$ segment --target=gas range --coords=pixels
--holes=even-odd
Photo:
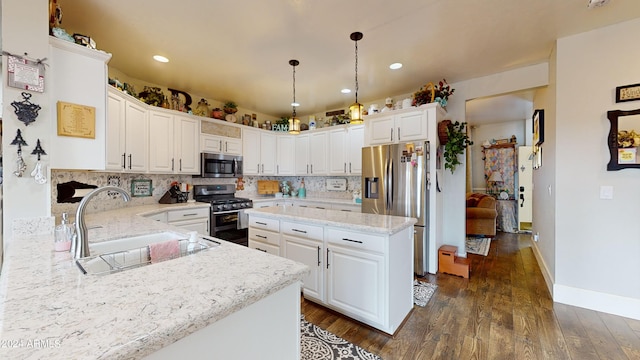
[[[249,199],[235,197],[235,185],[231,184],[226,184],[222,185],[194,185],[194,200],[201,202],[210,202],[213,213],[238,211],[244,209],[252,208],[252,201]]]

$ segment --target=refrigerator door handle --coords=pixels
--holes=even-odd
[[[387,167],[386,176],[387,180],[386,203],[386,208],[389,213],[392,208],[393,208],[393,191],[394,191],[393,187],[394,187],[392,175],[393,175],[393,161],[390,157],[387,162]]]

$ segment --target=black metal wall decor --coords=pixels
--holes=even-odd
[[[29,146],[26,142],[22,137],[20,129],[17,129],[17,134],[13,141],[12,141],[10,145],[18,145],[16,165],[16,171],[14,171],[14,175],[18,177],[22,177],[26,168],[26,164],[22,156],[22,151],[21,146]]]
[[[19,102],[15,101],[11,103],[15,110],[15,114],[17,115],[18,119],[27,125],[35,121],[38,115],[38,111],[42,108],[39,105],[31,103],[29,100],[33,94],[22,92],[24,100]]]
[[[47,155],[43,148],[41,146],[40,139],[37,139],[37,143],[34,149],[31,153],[31,155],[37,155],[37,160],[40,161],[41,159],[41,155]]]

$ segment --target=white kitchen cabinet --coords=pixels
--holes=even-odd
[[[243,149],[243,144],[242,139],[233,138],[215,135],[205,134],[201,134],[200,138],[200,142],[201,146],[200,148],[201,152],[216,153],[221,153],[233,155],[242,155]]]
[[[365,145],[388,144],[408,141],[423,140],[429,140],[429,119],[435,119],[443,117],[446,113],[439,104],[433,103],[417,107],[391,111],[383,113],[369,115],[365,117]]]
[[[295,171],[295,137],[290,135],[278,135],[276,143],[276,175],[282,176],[289,175],[294,175]]]
[[[36,94],[33,100],[46,108],[51,109],[51,119],[43,120],[43,116],[39,117],[34,125],[28,127],[38,127],[44,122],[53,121],[53,126],[46,125],[51,129],[50,136],[43,138],[43,146],[47,153],[43,160],[48,161],[51,168],[58,169],[105,170],[106,151],[107,93],[107,81],[108,75],[107,64],[111,58],[111,54],[95,50],[67,41],[53,37],[49,37],[49,54],[46,62],[45,84],[47,104],[42,104]],[[93,137],[89,138],[73,136],[59,136],[56,124],[56,109],[58,101],[94,107],[95,119]],[[36,144],[35,134],[28,130],[22,134],[31,147]],[[10,117],[6,112],[5,125]],[[4,104],[8,106],[8,98]],[[2,113],[0,109],[0,119]]]
[[[359,204],[331,204],[331,209],[334,210],[349,212],[361,212],[361,205]]]
[[[276,135],[261,130],[247,129],[243,129],[243,171],[244,175],[275,175],[276,151]]]
[[[342,309],[354,317],[383,325],[385,312],[385,273],[384,238],[365,234],[335,229],[327,229],[327,261],[326,270],[327,292],[326,302],[330,305]],[[361,246],[353,246],[354,243]]]
[[[315,132],[309,134],[309,151],[308,149],[310,169],[309,170],[309,175],[327,175],[328,171],[327,150],[328,142],[327,131]]]
[[[329,131],[329,175],[360,175],[362,172],[362,148],[364,144],[364,125],[346,125]]]
[[[248,247],[257,250],[280,256],[280,224],[278,220],[251,215],[249,218],[249,242]]]
[[[286,221],[281,221],[281,234],[282,256],[289,259],[303,263],[309,267],[311,271],[303,280],[303,292],[305,297],[315,299],[319,301],[324,301],[324,258],[323,227]]]
[[[185,116],[175,115],[168,111],[164,110],[149,110],[149,123],[154,125],[149,127],[149,172],[169,174],[175,173],[180,174],[200,174],[199,161],[199,125],[198,120]]]
[[[174,122],[174,132],[175,136],[174,147],[174,173],[185,174],[200,174],[199,127],[199,120],[189,117],[176,115]]]
[[[175,210],[169,210],[167,213],[167,222],[172,225],[177,226],[190,231],[196,231],[200,234],[208,236],[210,227],[210,208],[195,208]]]
[[[131,100],[126,98],[127,95],[123,94],[114,88],[108,89],[107,121],[106,158],[106,166],[107,170],[112,170],[130,172],[143,173],[148,170],[148,144],[149,126],[147,110],[143,105],[136,100]]]
[[[300,134],[295,137],[295,175],[310,175],[309,149],[309,134]]]

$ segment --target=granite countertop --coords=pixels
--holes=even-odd
[[[5,259],[0,280],[0,358],[41,359],[79,359],[83,358],[110,359],[134,359],[141,358],[213,323],[301,279],[309,271],[306,265],[220,240],[221,246],[183,257],[104,276],[82,275],[68,252],[53,252],[53,235],[26,235],[13,238],[5,252]],[[128,208],[87,215],[87,226],[99,225],[103,227],[89,231],[90,243],[114,238],[170,230],[187,234],[186,230],[139,216],[166,210],[209,204],[153,205]]]
[[[361,203],[354,203],[352,199],[343,199],[337,198],[333,199],[329,198],[319,198],[307,197],[303,198],[295,197],[286,197],[277,198],[272,195],[256,195],[247,197],[254,202],[271,201],[283,201],[281,200],[300,202],[317,202],[331,204],[352,205],[357,206],[361,206]]]
[[[350,230],[392,235],[410,226],[414,225],[417,221],[415,218],[364,213],[348,212],[333,210],[309,208],[304,208],[288,206],[280,206],[278,207],[272,207],[256,209],[248,209],[244,211],[248,214],[258,214],[262,216],[277,219],[284,219],[312,224],[334,226],[341,227]]]

